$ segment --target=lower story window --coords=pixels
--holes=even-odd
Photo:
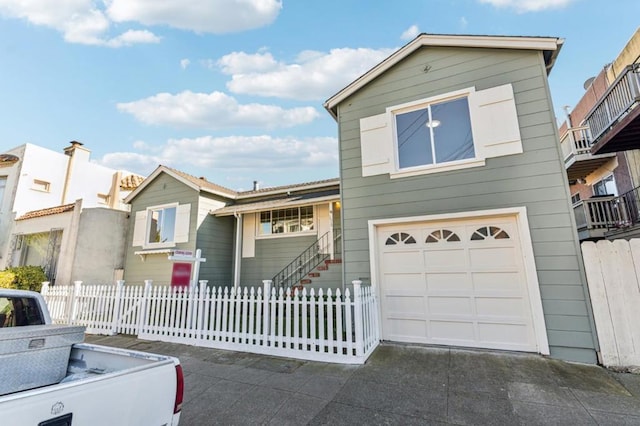
[[[285,234],[289,234],[310,231],[314,230],[313,210],[313,206],[306,206],[304,207],[283,209],[261,212],[260,217],[259,235]]]

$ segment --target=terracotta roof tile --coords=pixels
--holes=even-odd
[[[139,186],[144,180],[144,177],[137,175],[135,175],[131,174],[133,175],[128,175],[122,178],[120,182],[120,188],[123,190],[133,190]]]
[[[49,208],[38,210],[28,212],[21,216],[15,219],[18,220],[23,220],[46,216],[73,211],[74,207],[75,207],[75,203],[71,203],[73,204],[68,204]]]

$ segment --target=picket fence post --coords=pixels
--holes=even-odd
[[[269,302],[271,291],[272,280],[263,280],[263,345],[268,347],[269,341],[269,336],[270,332],[269,325],[270,324],[269,317]]]
[[[362,280],[353,280],[352,282],[353,286],[354,318],[356,338],[356,356],[360,357],[364,355],[364,346],[363,323],[363,315],[361,303],[361,288]]]
[[[121,315],[121,303],[123,287],[126,281],[123,280],[116,280],[116,289],[115,302],[113,308],[112,321],[111,330],[112,334],[118,334],[118,324],[120,323]]]
[[[138,323],[136,329],[136,334],[139,336],[143,330],[144,323],[146,325],[147,316],[146,314],[148,301],[152,285],[153,280],[144,280],[145,285],[144,287],[143,296],[140,305],[140,309],[138,317]]]
[[[48,294],[50,282],[48,281],[47,281],[42,282],[42,283],[40,292],[42,296],[46,298]]]
[[[81,292],[82,281],[74,281],[74,289],[70,294],[72,298],[70,311],[68,317],[68,324],[72,325],[76,319],[77,315],[78,304],[78,300]]]

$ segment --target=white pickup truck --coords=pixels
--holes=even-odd
[[[53,325],[46,304],[40,293],[25,291],[0,289],[0,424],[16,426],[150,425],[178,425],[184,389],[182,368],[177,358],[129,350],[75,342],[84,340],[84,327]]]

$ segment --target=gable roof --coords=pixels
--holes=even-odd
[[[549,74],[564,40],[556,37],[499,36],[479,35],[454,35],[428,34],[422,33],[413,40],[398,50],[327,100],[324,104],[325,109],[337,120],[337,106],[344,100],[365,86],[376,78],[420,48],[428,46],[437,47],[458,47],[536,50],[543,52],[547,73]]]
[[[153,181],[161,174],[164,173],[170,176],[197,191],[202,191],[228,198],[235,199],[238,193],[235,191],[213,183],[208,181],[204,178],[198,178],[178,170],[166,166],[160,165],[133,191],[124,199],[124,203],[129,203]]]

